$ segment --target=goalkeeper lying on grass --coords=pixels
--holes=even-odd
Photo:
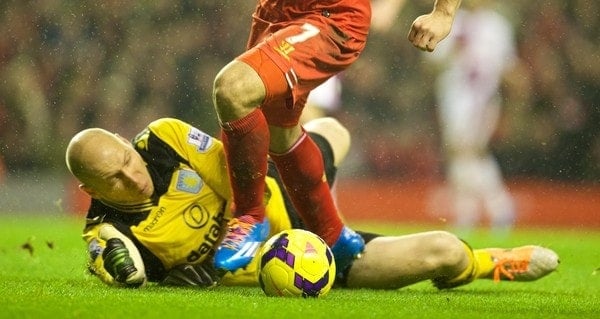
[[[90,271],[106,283],[119,286],[140,286],[149,281],[169,285],[185,285],[207,288],[218,283],[224,285],[257,285],[256,259],[247,267],[231,273],[217,273],[212,266],[212,254],[220,241],[227,221],[231,216],[231,195],[222,145],[220,141],[179,120],[166,118],[153,122],[130,142],[116,134],[97,128],[83,130],[73,137],[66,151],[67,167],[81,183],[80,188],[92,196],[83,236],[88,246]],[[361,232],[367,244],[363,255],[344,269],[338,269],[336,287],[395,289],[429,279],[440,289],[456,287],[478,279],[529,281],[538,279],[554,271],[558,265],[558,256],[551,250],[537,246],[526,246],[510,249],[473,249],[454,235],[443,230],[396,236],[385,236]],[[349,132],[333,118],[321,118],[308,123],[304,126],[320,147],[326,169],[326,176],[331,186],[338,165],[346,155],[350,144]],[[302,228],[303,224],[286,196],[274,167],[270,167],[264,197],[271,226],[271,235],[290,228]]]

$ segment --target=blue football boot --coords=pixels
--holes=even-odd
[[[343,277],[346,270],[351,264],[353,260],[360,257],[365,247],[365,243],[363,238],[353,230],[345,226],[344,226],[340,235],[340,236],[336,242],[331,248],[333,254],[335,259],[337,276],[339,277]]]
[[[214,258],[214,266],[218,269],[233,272],[248,265],[257,252],[261,245],[268,237],[270,226],[268,221],[265,217],[264,222],[258,223],[250,216],[244,215],[238,218],[233,218],[229,221],[225,237],[217,249]]]

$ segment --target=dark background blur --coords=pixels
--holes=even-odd
[[[151,120],[166,116],[181,118],[212,134],[217,133],[217,120],[211,102],[212,81],[219,69],[244,50],[255,1],[142,1],[120,1],[2,0],[0,4],[0,156],[4,163],[4,181],[40,182],[47,174],[65,176],[64,151],[70,138],[81,129],[98,126],[132,137]],[[500,1],[499,10],[512,21],[517,35],[519,63],[503,84],[504,108],[501,124],[494,138],[493,148],[507,177],[596,182],[600,180],[600,6],[597,0]],[[343,109],[336,116],[353,132],[354,146],[344,174],[350,177],[373,177],[405,180],[440,177],[442,168],[432,83],[437,72],[422,52],[412,47],[405,37],[414,18],[430,11],[433,0],[409,1],[394,27],[385,33],[372,32],[364,54],[343,76]],[[0,192],[8,192],[0,176]],[[28,191],[30,186],[23,186],[16,191]]]

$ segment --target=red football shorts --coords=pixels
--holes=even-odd
[[[247,51],[237,58],[251,66],[260,76],[266,88],[266,96],[261,106],[264,114],[269,124],[282,127],[289,127],[297,125],[303,108],[310,91],[329,78],[350,66],[358,57],[366,43],[366,34],[360,38],[346,34],[339,29],[331,20],[319,15],[313,15],[308,18],[284,23],[270,24],[259,19],[254,19]]]

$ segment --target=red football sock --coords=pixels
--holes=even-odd
[[[292,201],[300,216],[309,230],[322,237],[328,245],[332,245],[337,241],[344,225],[339,216],[325,176],[323,160],[319,149],[312,139],[305,133],[291,150],[284,154],[270,154],[275,163]]]
[[[234,200],[234,216],[239,217],[243,215],[249,215],[258,221],[263,221],[265,213],[264,200],[265,179],[267,168],[267,159],[270,137],[267,122],[261,110],[257,109],[241,119],[222,124],[221,134],[229,171],[229,177]]]

